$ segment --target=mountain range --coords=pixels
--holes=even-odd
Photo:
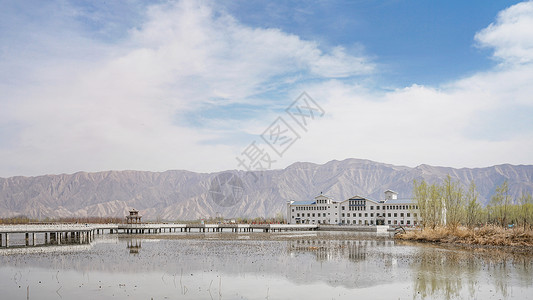
[[[286,200],[310,200],[322,192],[336,200],[344,200],[355,195],[365,196],[374,199],[382,199],[384,190],[390,189],[399,193],[399,198],[411,198],[413,179],[424,179],[430,183],[443,181],[447,174],[467,187],[472,179],[476,183],[481,204],[486,205],[497,187],[506,179],[509,183],[511,194],[516,200],[523,192],[533,193],[533,166],[505,164],[482,168],[456,168],[421,165],[414,167],[399,166],[360,159],[348,159],[340,161],[335,160],[322,164],[302,162],[295,163],[283,169],[258,172],[230,171],[211,173],[198,173],[181,170],[160,172],[138,171],[114,171],[21,177],[0,178],[0,217],[9,217],[23,215],[33,218],[80,217],[124,217],[131,208],[139,210],[144,220],[186,220],[221,216],[226,218],[239,217],[270,217],[285,213]]]

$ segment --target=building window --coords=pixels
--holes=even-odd
[[[314,214],[313,212],[312,217],[315,217],[315,213]]]
[[[342,206],[342,210],[345,210],[345,206]]]
[[[390,218],[391,217],[391,213],[388,213],[388,217]]]
[[[397,213],[394,213],[394,217],[397,217]]]
[[[404,213],[400,213],[400,217],[404,217]]]
[[[374,208],[374,206],[370,206],[370,210],[373,210]]]
[[[368,213],[365,213],[365,217],[368,217]]]
[[[373,217],[373,213],[372,214],[371,212],[370,217]]]
[[[410,213],[407,213],[407,217],[410,217]]]
[[[415,213],[413,214],[415,218],[417,217],[417,213]]]
[[[297,213],[297,217],[300,217],[300,215],[301,214]]]
[[[343,217],[345,217],[345,214],[343,213],[340,215]]]

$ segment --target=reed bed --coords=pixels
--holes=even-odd
[[[446,227],[426,228],[419,230],[414,230],[403,233],[397,234],[395,238],[402,240],[455,244],[498,246],[527,247],[533,247],[533,229],[513,228],[510,229],[492,225],[487,225],[479,228],[470,228],[462,227],[452,228]]]

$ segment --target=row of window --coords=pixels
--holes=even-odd
[[[349,205],[365,205],[365,200],[349,200]]]
[[[350,224],[350,220],[343,220],[342,219],[341,224],[366,225],[375,225],[375,224],[374,220],[353,220]],[[418,221],[414,221],[411,224],[411,220],[388,220],[386,225],[409,225],[413,224],[414,225],[418,225]],[[313,223],[308,219],[306,220],[299,220],[295,222],[298,224]],[[319,224],[328,224],[330,223],[326,220],[317,220],[318,225]],[[337,221],[337,220],[333,221],[336,225]]]
[[[307,217],[315,217],[315,213],[307,213]],[[301,217],[305,217],[305,213],[301,213]],[[317,217],[321,217],[321,213],[317,213]],[[326,213],[322,213],[322,217],[326,217]],[[300,213],[298,213],[297,212],[296,217],[300,217]],[[328,215],[330,214],[329,212]],[[294,216],[293,217],[294,219]]]
[[[388,205],[384,206],[381,206],[381,210],[411,210],[418,209],[418,205]],[[362,206],[360,207],[349,207],[349,210],[366,210],[366,206]],[[370,210],[374,210],[374,206],[369,206]],[[380,206],[377,206],[376,205],[376,210],[380,210]],[[345,210],[345,206],[341,206],[341,210]]]
[[[376,217],[381,217],[379,216],[385,217],[386,214],[389,219],[393,215],[394,217],[398,217],[398,213],[389,213],[381,215],[380,213],[376,213]],[[411,217],[411,213],[399,213],[400,217]],[[417,216],[417,213],[413,213],[413,215],[416,219]],[[353,217],[357,217],[357,213],[353,213]],[[368,217],[368,213],[364,213],[364,217]],[[370,213],[370,217],[374,217],[374,213]],[[350,217],[350,213],[348,213],[347,212],[346,217]],[[345,217],[345,214],[343,213],[342,212],[341,217]],[[359,213],[358,216],[361,217],[362,217],[362,213]]]
[[[301,206],[296,206],[295,209],[300,211],[301,210],[327,210],[328,207],[324,206],[305,206],[299,207]],[[337,208],[337,206],[334,207]],[[294,213],[294,208],[293,211]]]
[[[374,225],[374,220],[370,220],[370,222],[367,220],[357,220],[359,221],[353,220],[353,222],[351,224],[349,220],[343,220],[342,219],[341,224],[347,224],[370,225]],[[399,225],[397,224],[404,225],[411,225],[411,220],[406,220],[404,223],[404,220],[388,220],[387,223],[387,225]],[[419,224],[418,223],[416,220],[412,223],[415,225]],[[318,222],[320,224],[321,224],[319,220]]]
[[[385,216],[389,218],[394,217],[398,217],[398,213],[386,213],[388,214],[383,213],[382,216],[380,213],[376,213],[376,217],[385,217]],[[307,213],[307,217],[319,217],[326,217],[326,213]],[[400,218],[407,217],[411,217],[411,213],[399,213]],[[343,213],[342,212],[341,217],[351,217],[351,213]],[[306,213],[296,213],[296,217],[305,217]],[[359,213],[358,217],[363,217],[363,213]],[[415,218],[417,217],[417,213],[413,213],[413,217]],[[357,214],[357,213],[353,213],[353,217],[357,217]],[[368,213],[364,213],[364,217],[368,217]],[[374,217],[374,213],[370,213],[370,217]],[[330,214],[329,212],[328,215]]]

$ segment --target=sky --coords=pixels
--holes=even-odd
[[[456,167],[485,167],[500,164],[533,164],[533,2],[503,1],[277,1],[32,1],[0,0],[0,177],[71,173],[81,171],[132,170],[160,171],[178,169],[200,172],[214,172],[233,169],[252,170],[284,168],[296,162],[322,163],[349,158],[358,158],[413,167],[422,164]]]

